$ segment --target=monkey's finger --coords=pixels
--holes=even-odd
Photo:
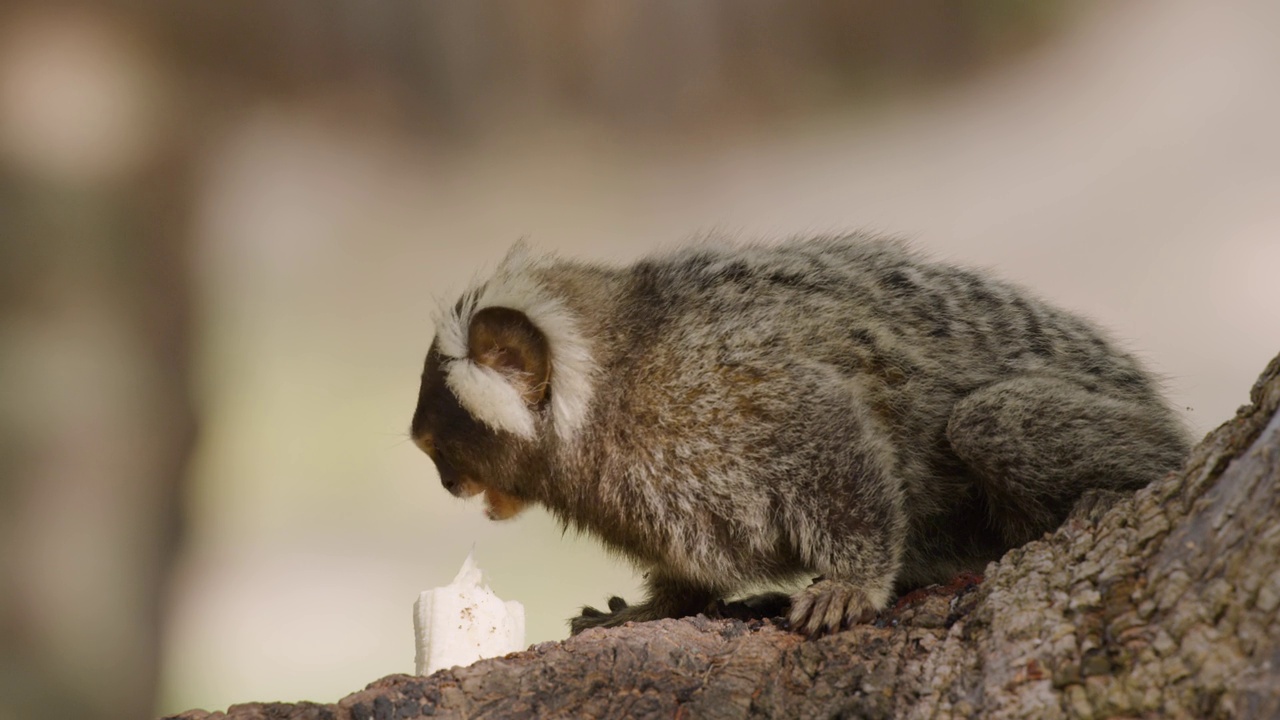
[[[833,592],[828,594],[829,600],[826,613],[822,616],[820,625],[825,632],[837,632],[842,629],[842,624],[848,607],[852,604],[856,604],[855,598],[843,592]]]
[[[605,616],[607,614],[591,606],[583,606],[580,613],[580,617],[597,618]]]
[[[815,635],[820,633],[827,616],[829,609],[837,598],[830,592],[816,594],[813,606],[807,626],[810,635]]]
[[[608,601],[608,607],[613,612],[618,612],[627,608],[628,604],[624,599],[618,596],[613,596]]]
[[[876,616],[876,611],[866,603],[858,599],[857,601],[853,601],[848,604],[844,620],[845,627],[852,627],[858,624],[866,624],[871,622]]]
[[[806,620],[801,630],[805,636],[811,639],[815,639],[820,637],[825,634],[824,630],[823,619],[824,615],[813,612]]]
[[[804,613],[798,616],[793,612],[792,627],[810,638],[821,636],[823,629],[823,623],[831,598],[829,594],[821,593],[805,593],[808,607]]]
[[[791,628],[797,630],[801,629],[813,606],[814,597],[807,593],[800,593],[793,600],[791,610],[788,616],[788,622]]]

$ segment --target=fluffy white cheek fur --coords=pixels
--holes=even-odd
[[[474,417],[494,430],[505,431],[527,439],[532,439],[535,433],[534,416],[518,390],[497,371],[466,360],[456,360],[450,363],[446,371],[446,384],[464,408]]]

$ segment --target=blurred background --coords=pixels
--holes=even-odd
[[[753,239],[860,228],[904,234],[937,256],[993,269],[1103,323],[1166,378],[1170,395],[1198,434],[1229,417],[1280,341],[1280,7],[1274,0],[1132,0],[1121,3],[1016,2],[1009,0],[699,0],[358,2],[354,0],[3,2],[0,16],[0,717],[132,718],[252,700],[334,700],[383,675],[413,670],[411,606],[419,591],[449,582],[471,548],[500,596],[526,604],[530,643],[561,638],[578,606],[636,592],[637,576],[588,540],[564,534],[538,510],[505,525],[485,522],[479,504],[451,499],[406,435],[436,296],[453,294],[522,236],[541,249],[622,262],[712,228]]]

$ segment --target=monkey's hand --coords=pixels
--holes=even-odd
[[[788,618],[791,628],[813,638],[842,630],[858,623],[867,622],[874,618],[877,610],[864,591],[854,584],[841,580],[821,579],[792,596],[791,610]]]
[[[669,616],[657,610],[653,602],[631,606],[622,597],[614,596],[609,599],[608,604],[609,612],[605,612],[590,606],[584,606],[578,616],[570,619],[571,634],[575,635],[587,629],[599,627],[616,627],[628,622],[640,622],[658,619]]]
[[[656,574],[647,577],[648,595],[644,603],[630,605],[620,597],[612,597],[608,602],[609,613],[585,606],[580,615],[570,620],[571,634],[577,634],[587,629],[597,627],[616,627],[628,622],[641,622],[667,618],[678,618],[706,612],[718,599],[718,593],[689,581]]]

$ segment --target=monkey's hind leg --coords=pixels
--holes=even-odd
[[[793,595],[788,620],[792,628],[813,638],[867,621],[887,605],[901,567],[907,527],[903,489],[895,474],[894,453],[857,403],[850,403],[843,415],[814,415],[823,421],[823,426],[804,429],[816,449],[811,471],[792,492],[782,497],[782,513],[790,541],[806,568],[821,575],[813,584]]]
[[[649,597],[642,603],[630,606],[624,599],[616,596],[608,600],[609,613],[589,606],[584,607],[579,615],[569,620],[571,634],[575,635],[589,628],[602,627],[616,627],[628,622],[641,622],[665,618],[683,617],[703,612],[719,599],[718,593],[696,584],[652,573],[646,582]]]
[[[1176,468],[1186,456],[1188,446],[1185,434],[1172,415],[1155,397],[1142,401],[1101,394],[1066,380],[1031,375],[989,385],[963,398],[954,408],[946,431],[949,442],[985,493],[992,519],[1008,546],[1021,545],[1060,525],[1076,501],[1089,490],[1126,491],[1136,489]]]

